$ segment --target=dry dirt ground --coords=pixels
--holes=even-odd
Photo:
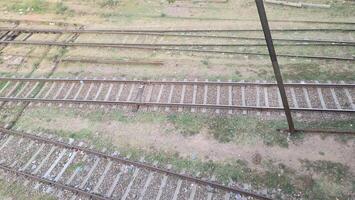
[[[26,109],[16,126],[26,130],[41,130],[67,137],[72,137],[93,142],[100,136],[105,142],[128,151],[137,151],[146,154],[178,155],[179,162],[190,161],[205,163],[214,162],[223,170],[228,171],[225,166],[232,165],[232,172],[239,173],[239,168],[235,161],[242,160],[254,172],[248,175],[263,173],[262,185],[276,189],[282,188],[284,194],[289,183],[293,186],[289,193],[304,193],[303,199],[345,199],[354,194],[355,154],[355,141],[353,136],[306,134],[288,137],[275,131],[275,128],[285,127],[285,122],[279,119],[271,120],[264,120],[258,117],[243,116],[232,118],[220,116],[162,113],[135,113],[119,110],[102,112],[104,109],[90,109],[87,113],[81,109],[49,107],[31,107]],[[48,75],[53,66],[53,57],[60,55],[64,58],[79,57],[125,60],[138,59],[162,61],[163,66],[138,65],[119,65],[61,62],[52,77],[70,77],[77,76],[90,77],[154,79],[171,78],[181,79],[262,80],[273,80],[273,74],[268,57],[236,55],[217,55],[213,54],[149,51],[126,49],[68,48],[29,46],[8,46],[1,52],[0,73],[4,75],[20,75],[43,76]],[[190,3],[182,0],[169,5],[166,1],[122,0],[116,5],[114,1],[104,0],[81,1],[75,0],[52,0],[43,2],[36,0],[14,1],[2,0],[0,4],[1,18],[38,21],[31,23],[20,23],[20,27],[62,28],[59,22],[69,23],[68,28],[77,28],[82,25],[87,29],[102,28],[110,29],[129,28],[162,28],[166,29],[193,28],[199,29],[210,28],[220,29],[225,28],[260,28],[253,0],[231,0],[226,3]],[[355,70],[352,62],[280,58],[280,63],[286,80],[310,80],[355,81]],[[346,1],[326,1],[332,4],[332,9],[301,9],[269,5],[265,6],[270,20],[289,20],[348,21],[355,22],[354,3]],[[154,40],[164,43],[226,43],[231,41],[223,40],[195,40],[170,37],[152,38],[142,36],[80,35],[77,41],[116,42],[128,41],[149,43]],[[276,47],[279,52],[302,54],[337,56],[351,56],[355,54],[355,47],[328,47],[286,48]],[[275,33],[274,37],[355,40],[354,32],[325,32],[323,33]],[[332,127],[354,130],[355,118],[345,121],[340,118],[323,122],[298,121],[297,125],[302,126]],[[348,25],[271,22],[271,28],[354,28]],[[33,36],[30,40],[65,41],[72,35],[66,34],[58,36],[45,34]],[[1,123],[6,123],[17,108],[1,109]],[[30,56],[20,64],[11,64],[10,55]],[[311,182],[300,181],[302,176],[312,176]],[[0,26],[14,26],[7,22],[0,22]],[[255,48],[256,51],[266,52],[266,48]],[[56,23],[37,23],[39,21],[56,21]],[[276,170],[276,177],[269,175]],[[238,33],[245,36],[251,33]],[[260,33],[251,34],[262,37]],[[293,173],[286,173],[288,168]],[[323,3],[323,1],[307,1]],[[245,179],[246,184],[251,180]]]

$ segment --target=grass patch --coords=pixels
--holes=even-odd
[[[316,174],[320,176],[320,178],[313,181],[312,185],[308,188],[310,189],[305,192],[305,197],[308,199],[323,199],[327,200],[336,199],[348,199],[345,191],[351,189],[351,183],[354,176],[349,170],[349,167],[345,166],[340,163],[323,160],[311,161],[305,160],[301,160],[304,169],[312,174]]]
[[[84,166],[84,162],[81,161],[79,162],[69,166],[67,169],[67,173],[72,173],[78,168],[83,168]]]
[[[258,140],[262,140],[265,144],[270,145],[277,145],[287,147],[287,136],[276,131],[277,128],[285,127],[286,126],[285,122],[281,121],[265,121],[261,120],[251,117],[215,117],[209,119],[208,127],[209,131],[215,138],[221,142],[228,142],[233,141],[237,143],[242,143],[255,144]]]
[[[55,130],[53,130],[41,128],[37,128],[36,131],[38,131],[48,133],[53,133],[60,136],[61,137],[67,138],[71,138],[77,140],[90,142],[95,148],[100,150],[105,148],[105,149],[109,150],[113,149],[113,145],[109,142],[108,138],[104,139],[99,135],[91,130],[87,129],[82,129],[78,131]]]
[[[346,67],[322,67],[322,64],[318,63],[296,63],[294,64],[290,64],[282,65],[284,78],[290,80],[321,80],[319,81],[326,80],[352,80],[354,79],[352,71],[354,71],[350,68]]]
[[[346,179],[346,175],[349,174],[349,167],[342,164],[329,161],[321,160],[310,162],[312,161],[305,160],[300,161],[303,163],[303,167],[320,175],[329,177],[331,180],[338,183],[345,179]]]
[[[23,199],[42,200],[54,200],[55,198],[48,195],[42,194],[38,192],[34,192],[33,190],[26,188],[23,186],[19,184],[15,183],[9,183],[4,180],[0,180],[0,199],[10,200],[11,199]]]
[[[24,0],[19,3],[14,3],[11,7],[12,10],[21,12],[26,13],[32,12],[36,13],[40,13],[44,11],[47,5],[46,5],[45,1],[41,0]]]
[[[67,7],[63,2],[57,2],[55,5],[55,13],[58,14],[64,14],[69,11],[68,5]]]
[[[95,127],[100,123],[120,123],[123,127],[126,123],[131,125],[145,123],[155,124],[163,128],[164,132],[168,134],[172,132],[179,133],[185,136],[189,136],[199,134],[208,134],[220,142],[225,143],[229,142],[237,144],[252,145],[263,143],[270,146],[288,147],[289,141],[298,141],[303,140],[305,133],[292,134],[288,139],[288,135],[277,131],[277,129],[286,128],[287,124],[285,120],[263,120],[255,117],[241,116],[208,116],[197,114],[188,113],[164,114],[151,112],[125,113],[120,111],[86,110],[76,110],[61,108],[45,108],[34,108],[23,116],[19,122],[19,125],[27,128],[33,127],[33,121],[39,121],[45,125],[54,122],[60,122],[60,119],[69,120],[72,118],[80,118],[85,124],[90,123],[92,128],[86,127],[87,131],[91,130],[95,133]],[[296,128],[323,128],[328,129],[332,128],[340,130],[350,130],[354,131],[354,119],[348,120],[336,120],[320,122],[305,122],[299,121],[295,122]],[[331,135],[338,141],[344,143],[355,139],[353,135]],[[86,135],[83,133],[80,135]]]
[[[178,131],[184,135],[188,136],[190,135],[194,135],[199,133],[203,126],[203,120],[195,116],[188,114],[181,114],[177,115],[175,114],[173,115],[169,115],[168,117],[168,121],[172,123]]]

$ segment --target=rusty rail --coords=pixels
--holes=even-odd
[[[207,53],[221,54],[240,55],[245,55],[266,56],[270,55],[267,53],[245,52],[230,51],[214,50],[187,49],[171,48],[166,48],[154,45],[155,44],[131,44],[127,45],[127,44],[97,43],[83,43],[75,42],[77,43],[59,42],[53,42],[31,41],[0,41],[0,43],[7,44],[33,45],[47,45],[52,46],[79,47],[83,46],[84,47],[108,47],[112,48],[131,49],[153,50],[172,51],[190,52]],[[278,54],[278,57],[298,58],[311,59],[329,60],[348,61],[355,61],[355,58],[351,57],[342,57],[320,56],[296,55],[288,54]]]
[[[57,146],[68,149],[85,152],[86,153],[97,156],[117,162],[122,163],[128,165],[132,165],[136,167],[148,169],[148,170],[176,177],[182,179],[200,184],[205,186],[209,186],[216,189],[220,189],[228,192],[239,193],[248,196],[254,197],[260,199],[269,199],[271,198],[256,193],[247,191],[240,188],[230,187],[220,184],[216,182],[199,179],[188,175],[176,173],[171,170],[160,168],[154,166],[139,162],[126,159],[122,157],[108,155],[104,153],[91,149],[84,147],[68,144],[64,142],[58,141],[26,133],[16,131],[8,130],[4,128],[0,127],[0,132],[7,134],[15,135],[20,137],[27,138],[41,142]],[[52,182],[46,181],[50,184]],[[63,187],[62,185],[58,187]],[[4,168],[7,169],[9,168]],[[80,192],[82,191],[77,191]]]

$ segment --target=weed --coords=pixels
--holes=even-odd
[[[344,179],[346,179],[346,177],[349,172],[349,167],[342,165],[344,164],[329,161],[323,160],[314,161],[302,160],[303,166],[305,169],[310,170],[316,173],[320,174],[329,178],[333,181],[336,182],[340,182]]]
[[[341,185],[330,182],[325,179],[322,178],[318,180],[315,180],[311,187],[308,187],[304,194],[305,199],[325,200],[344,199],[350,199],[343,190]]]
[[[202,60],[202,62],[201,60],[202,64],[207,65],[205,66],[209,65],[209,61],[207,60]]]
[[[332,68],[323,68],[322,69],[321,64],[315,63],[299,63],[295,64],[291,64],[283,65],[284,77],[285,79],[292,80],[350,80],[354,78],[355,77],[352,77],[348,70],[346,70],[338,69],[335,74]]]
[[[16,183],[16,182],[11,183],[7,182],[4,180],[0,180],[0,195],[1,199],[24,199],[43,200],[53,200],[56,198],[52,197],[47,196],[49,195],[42,194],[38,192],[32,192],[21,185]]]
[[[69,9],[66,5],[63,4],[63,2],[57,2],[55,5],[55,10],[56,14],[62,14],[66,13]]]
[[[199,133],[203,126],[202,120],[195,116],[188,114],[181,114],[177,115],[175,114],[173,115],[169,115],[168,118],[169,122],[171,122],[175,127],[177,129],[184,135],[190,136],[188,135],[194,135]]]
[[[229,142],[233,139],[236,134],[237,125],[234,121],[227,118],[222,117],[218,117],[213,119],[212,119],[209,124],[209,128],[211,131],[210,133],[218,140],[221,142]]]
[[[84,165],[85,164],[81,161],[79,162],[69,166],[67,169],[67,173],[69,173],[69,174],[73,172],[78,168],[82,168]]]
[[[43,11],[44,11],[46,5],[44,1],[42,0],[24,0],[20,2],[22,3],[17,3],[13,4],[11,8],[13,10],[25,13],[32,12],[39,13]]]

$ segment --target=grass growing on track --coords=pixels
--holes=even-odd
[[[286,134],[279,133],[276,129],[282,128],[286,128],[288,124],[283,120],[262,120],[255,117],[247,116],[209,116],[198,114],[185,113],[173,114],[147,113],[141,112],[134,114],[129,114],[118,111],[105,112],[100,110],[96,111],[89,111],[81,110],[75,111],[70,109],[48,108],[33,108],[30,112],[26,112],[24,116],[20,121],[19,126],[30,129],[38,123],[50,128],[50,123],[59,123],[69,121],[79,118],[84,125],[80,128],[76,128],[76,135],[69,131],[64,131],[59,130],[63,135],[70,136],[77,139],[83,139],[93,137],[93,132],[100,131],[96,128],[102,123],[118,123],[124,126],[145,123],[156,124],[163,129],[167,135],[172,132],[179,133],[187,137],[198,134],[208,134],[221,143],[246,144],[244,145],[256,144],[260,141],[269,146],[273,146],[288,147],[288,139],[295,141],[303,139],[304,134],[300,133],[289,138]],[[333,128],[339,130],[346,130],[355,131],[355,119],[347,120],[336,120],[320,122],[295,122],[297,128]],[[353,136],[338,135],[334,136],[337,141],[346,143],[349,140],[355,139]]]
[[[63,2],[51,2],[40,0],[22,0],[24,1],[17,2],[15,1],[7,2],[6,6],[8,10],[16,12],[19,12],[20,14],[35,13],[43,14],[44,13],[54,13],[59,15],[68,14],[73,14],[73,11],[68,8],[70,7],[66,6]]]
[[[47,195],[38,193],[39,192],[34,192],[27,188],[19,184],[15,183],[10,183],[4,180],[0,180],[0,199],[8,200],[15,199],[23,199],[42,200],[54,200],[55,198]]]

